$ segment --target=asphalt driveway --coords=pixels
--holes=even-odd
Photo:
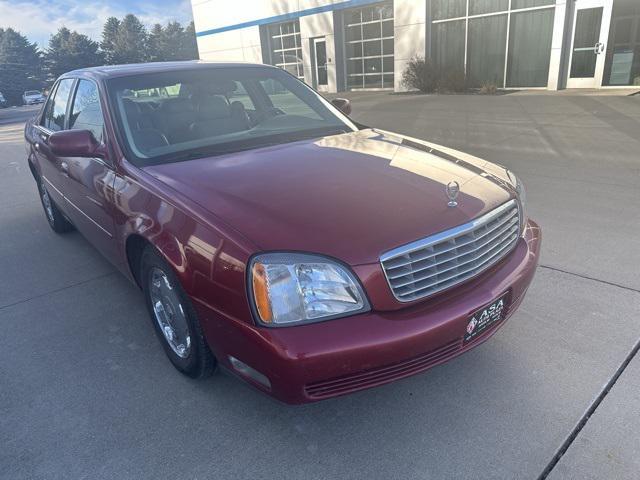
[[[0,110],[0,403],[0,479],[203,478],[227,479],[430,479],[599,478],[636,479],[640,468],[640,354],[636,356],[640,335],[640,97],[512,96],[425,96],[377,94],[351,94],[355,120],[450,146],[504,164],[518,173],[528,186],[529,212],[544,228],[542,265],[522,307],[495,337],[471,352],[421,375],[353,395],[299,407],[282,406],[225,374],[197,383],[178,374],[167,360],[147,318],[141,295],[77,233],[57,237],[47,226],[26,161],[21,136],[23,109]]]

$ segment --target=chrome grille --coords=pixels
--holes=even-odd
[[[517,201],[513,200],[468,223],[395,249],[386,253],[381,256],[381,263],[394,296],[401,302],[408,302],[425,297],[462,282],[484,271],[501,259],[513,248],[518,239],[520,227],[520,218]]]

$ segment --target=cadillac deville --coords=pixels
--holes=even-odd
[[[55,233],[77,230],[142,291],[157,335],[174,367],[190,377],[204,378],[220,365],[261,390],[287,403],[305,403],[361,390],[422,372],[473,348],[491,337],[518,308],[535,273],[541,242],[540,227],[527,216],[524,186],[517,177],[505,168],[449,148],[359,124],[349,118],[351,103],[343,98],[329,102],[287,72],[264,65],[224,63],[180,62],[88,68],[59,77],[40,113],[25,126],[29,167],[37,184],[46,219]]]

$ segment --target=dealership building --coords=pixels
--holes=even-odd
[[[368,89],[406,90],[402,83],[402,74],[413,57],[428,57],[441,72],[465,72],[470,86],[493,84],[500,88],[538,88],[542,89],[640,87],[640,0],[251,0],[192,0],[200,59],[267,63],[283,68],[321,91],[332,92]]]

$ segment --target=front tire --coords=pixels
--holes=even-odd
[[[215,371],[217,363],[206,342],[194,308],[190,300],[170,266],[157,252],[153,247],[149,246],[143,252],[140,276],[146,303],[156,333],[169,359],[180,372],[192,378],[205,378],[209,376]]]
[[[53,231],[60,234],[68,232],[74,229],[73,225],[66,219],[64,215],[50,197],[43,180],[40,178],[38,181],[38,187],[41,201],[47,221]]]

